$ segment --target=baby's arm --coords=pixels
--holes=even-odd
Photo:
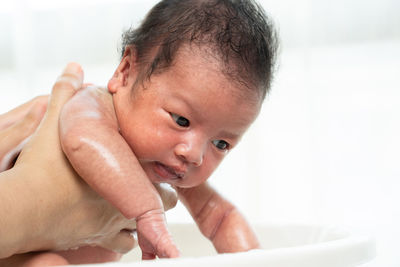
[[[166,227],[163,205],[160,197],[155,188],[147,177],[129,146],[118,132],[118,126],[113,107],[111,95],[102,89],[91,87],[79,91],[64,107],[60,117],[60,138],[63,149],[72,166],[77,172],[94,190],[120,210],[123,215],[130,219],[136,219],[139,244],[142,250],[144,259],[153,258],[157,255],[161,257],[175,257],[179,254]]]
[[[260,248],[259,242],[250,226],[246,221],[243,215],[239,212],[235,206],[225,199],[207,183],[205,183],[193,188],[178,188],[178,192],[179,198],[187,208],[199,227],[201,232],[212,242],[218,253],[222,253],[246,251],[251,249]]]

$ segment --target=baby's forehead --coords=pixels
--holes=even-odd
[[[207,74],[201,82],[209,83],[217,79],[230,86],[220,86],[221,90],[229,90],[229,92],[232,96],[236,96],[241,101],[251,101],[258,104],[261,99],[260,90],[255,86],[242,79],[248,75],[245,74],[239,75],[238,68],[234,66],[234,62],[230,65],[217,54],[212,47],[205,45],[195,45],[184,45],[177,51],[172,64],[168,68],[168,74],[180,78],[187,78],[192,80],[196,80],[206,68]]]
[[[188,44],[184,44],[176,51],[172,66],[178,66],[183,65],[186,67],[193,67],[193,65],[198,65],[199,67],[206,66],[216,72],[220,72],[224,67],[223,60],[210,45],[206,45]]]

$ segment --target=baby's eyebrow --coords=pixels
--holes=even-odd
[[[221,130],[220,135],[226,138],[235,140],[240,138],[241,135],[240,134],[236,134],[231,132],[226,131],[222,131]]]
[[[196,109],[191,102],[187,100],[185,96],[178,94],[174,96],[175,101],[178,102],[185,107],[187,111],[188,111],[195,116],[194,117],[198,119],[199,120],[203,120],[202,112]]]

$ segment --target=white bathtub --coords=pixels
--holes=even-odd
[[[136,249],[125,255],[119,263],[109,263],[101,266],[134,266],[155,267],[167,266],[180,267],[245,266],[284,267],[343,267],[358,266],[371,260],[375,255],[375,244],[373,239],[367,236],[356,235],[344,230],[334,227],[294,224],[271,224],[255,225],[255,230],[262,245],[263,249],[241,253],[229,254],[216,254],[210,242],[203,237],[194,224],[171,224],[170,229],[178,246],[181,250],[183,258],[177,259],[164,259],[144,262],[140,260],[140,250]]]

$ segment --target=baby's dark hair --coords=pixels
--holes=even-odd
[[[276,56],[278,48],[278,38],[272,23],[267,17],[261,6],[252,0],[163,0],[153,7],[139,27],[135,29],[130,29],[123,34],[122,47],[122,56],[126,46],[133,46],[136,52],[137,62],[140,66],[142,78],[149,78],[153,73],[161,71],[167,68],[171,65],[178,50],[183,44],[196,44],[202,47],[207,47],[223,64],[223,72],[231,80],[244,84],[248,88],[259,88],[263,100],[270,87],[275,68]]]

